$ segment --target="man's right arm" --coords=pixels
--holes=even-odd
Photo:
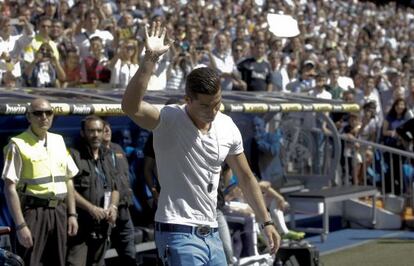
[[[14,222],[16,226],[16,230],[18,238],[20,244],[27,248],[33,247],[33,241],[30,229],[28,227],[25,222],[21,209],[20,201],[19,196],[16,189],[16,184],[12,181],[6,178],[5,182],[5,186],[4,190],[8,207],[13,218]]]
[[[153,23],[149,33],[145,29],[145,42],[146,51],[144,59],[135,75],[130,81],[127,87],[122,100],[122,109],[133,121],[141,127],[150,130],[154,129],[158,125],[160,117],[160,112],[156,107],[144,101],[143,100],[150,79],[157,61],[159,57],[169,49],[170,44],[164,45],[165,29],[161,27],[160,23]]]

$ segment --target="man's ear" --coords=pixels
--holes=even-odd
[[[25,114],[25,116],[28,122],[31,123],[30,121],[30,117],[31,115],[29,111],[28,110]]]
[[[187,104],[191,102],[191,97],[187,95],[186,96],[185,94],[184,99]]]

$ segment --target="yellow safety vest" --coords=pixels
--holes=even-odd
[[[67,167],[67,159],[68,153],[63,138],[59,135],[51,133],[47,133],[47,149],[43,144],[39,142],[36,136],[31,131],[26,131],[11,139],[18,147],[22,160],[22,170],[17,187],[20,194],[35,196],[40,198],[53,199],[64,199],[67,192],[66,179]]]

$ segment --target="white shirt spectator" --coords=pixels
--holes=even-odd
[[[75,45],[79,48],[81,58],[85,58],[86,56],[90,55],[90,44],[89,40],[93,37],[97,36],[101,38],[104,46],[106,48],[111,46],[114,38],[112,34],[108,31],[104,30],[95,30],[95,32],[87,32],[87,31],[83,29],[81,33],[75,36],[74,41]]]
[[[111,85],[122,88],[125,88],[140,66],[138,64],[128,63],[122,63],[120,59],[118,59],[114,66],[111,70],[111,82],[110,80]]]
[[[223,54],[219,54],[217,50],[213,50],[212,55],[215,62],[216,68],[222,73],[230,74],[234,72],[237,68],[234,62],[233,57],[230,50]],[[228,77],[222,77],[221,81],[222,79],[221,86],[222,90],[232,90],[232,78]]]

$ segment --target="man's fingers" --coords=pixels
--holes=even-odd
[[[148,31],[149,25],[145,25],[144,29],[145,39],[148,39],[149,35],[148,36]]]
[[[159,37],[162,39],[164,39],[166,34],[166,28],[165,27],[161,27],[160,33]]]
[[[154,21],[151,26],[151,28],[150,37],[155,36],[156,28],[156,24]]]

